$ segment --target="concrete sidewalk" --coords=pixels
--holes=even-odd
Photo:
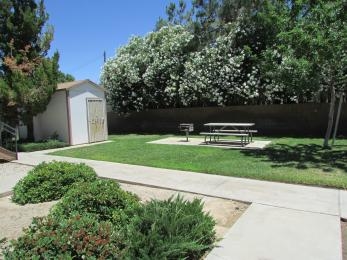
[[[307,212],[262,205],[253,203],[241,217],[232,227],[221,242],[212,251],[207,258],[207,260],[221,259],[254,260],[266,259],[267,260],[274,259],[287,260],[300,259],[304,260],[333,259],[342,259],[341,249],[341,243],[339,237],[341,233],[341,226],[339,218],[335,216]]]
[[[12,189],[18,181],[26,175],[28,171],[32,169],[32,166],[23,165],[15,163],[2,163],[4,164],[0,164],[0,197],[7,195]]]
[[[17,163],[34,166],[42,162],[55,160],[59,161],[82,162],[94,168],[99,176],[124,182],[195,193],[216,197],[243,201],[253,203],[251,206],[239,220],[229,231],[218,247],[214,249],[207,259],[265,259],[269,260],[282,259],[323,259],[342,259],[340,216],[347,218],[347,192],[338,190],[254,180],[181,171],[115,163],[48,155],[41,153],[20,153]]]
[[[183,171],[124,164],[91,160],[80,159],[67,157],[48,155],[38,153],[34,154],[30,153],[20,153],[18,163],[34,166],[44,161],[56,161],[82,162],[93,167],[100,177],[114,179],[119,181],[176,190],[196,193],[205,195],[261,204],[305,211],[334,215],[340,215],[339,195],[340,190],[288,184],[240,178],[222,176]]]

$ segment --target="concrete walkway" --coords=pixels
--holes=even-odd
[[[196,193],[204,195],[274,206],[299,210],[334,215],[339,215],[340,210],[339,199],[339,190],[297,185],[247,179],[206,174],[192,172],[173,170],[149,167],[107,162],[49,155],[37,153],[20,153],[18,163],[34,166],[44,161],[56,161],[82,162],[93,167],[100,177],[109,178],[128,183],[138,183],[144,185]]]
[[[18,181],[26,175],[28,171],[32,169],[32,166],[23,165],[15,163],[2,163],[4,164],[0,164],[0,197],[7,195],[12,189]]]
[[[42,162],[55,160],[75,162],[83,162],[94,168],[99,176],[125,182],[195,193],[216,197],[243,201],[253,203],[241,218],[229,231],[218,247],[211,252],[207,259],[265,259],[269,260],[282,259],[313,259],[320,260],[327,259],[342,260],[340,216],[347,218],[347,210],[346,206],[347,192],[339,190],[262,181],[197,173],[114,163],[47,155],[42,152],[35,153],[20,153],[18,163],[28,165],[36,165]]]
[[[261,205],[253,203],[228,232],[217,248],[212,251],[207,258],[207,260],[218,259],[256,260],[264,259],[268,260],[273,259],[288,260],[301,259],[306,260],[329,259],[342,259],[341,250],[341,243],[338,236],[341,232],[340,220],[335,216],[323,214],[315,214],[308,212]]]

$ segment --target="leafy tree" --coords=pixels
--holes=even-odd
[[[59,56],[56,52],[51,59],[46,57],[53,37],[53,27],[46,25],[48,15],[45,10],[44,4],[42,0],[38,2],[31,0],[0,0],[0,94],[1,116],[7,121],[13,124],[17,124],[21,120],[28,124],[29,135],[32,134],[32,117],[38,113],[43,111],[48,103],[56,87],[58,74],[58,64]]]
[[[50,47],[50,43],[53,37],[53,28],[49,26],[45,28],[45,25],[48,19],[48,14],[46,13],[43,1],[37,2],[33,0],[0,0],[0,56],[1,60],[10,55],[17,58],[20,63],[24,57],[15,57],[21,54],[22,50],[26,50],[28,60],[33,61],[39,57],[46,55]],[[5,68],[1,65],[2,72]]]
[[[157,29],[168,25],[181,25],[186,27],[195,37],[195,42],[198,49],[200,49],[214,42],[218,37],[229,33],[230,29],[230,23],[234,23],[238,21],[242,18],[256,14],[261,5],[267,1],[255,0],[257,1],[241,0],[191,0],[191,9],[187,9],[187,5],[184,0],[179,0],[178,5],[173,2],[167,6],[166,11],[167,19],[159,18],[156,27]]]
[[[58,71],[58,77],[57,82],[60,83],[73,81],[75,80],[74,76],[71,75],[71,74],[60,72],[62,71]]]
[[[216,24],[220,2],[219,0],[192,0],[191,7],[188,11],[187,6],[184,0],[180,0],[177,5],[173,2],[168,5],[166,9],[167,19],[160,18],[156,25],[157,30],[164,26],[173,25],[179,25],[183,26],[194,35],[194,39],[195,47],[200,49],[213,39],[215,39],[216,32],[219,28],[215,28],[217,23]]]
[[[328,125],[324,142],[324,147],[328,147],[333,125],[334,110],[336,97],[336,91],[341,92],[346,91],[347,82],[346,78],[347,72],[347,1],[326,1],[321,0],[315,1],[315,5],[306,6],[300,13],[304,13],[291,29],[280,34],[279,37],[283,42],[284,46],[280,46],[283,52],[283,60],[287,63],[294,64],[292,71],[297,74],[308,75],[304,82],[312,81],[316,84],[310,84],[311,87],[310,92],[316,92],[323,89],[330,94],[330,108],[328,120]],[[291,81],[294,74],[290,72],[287,77]],[[283,81],[288,83],[288,79],[282,77]]]

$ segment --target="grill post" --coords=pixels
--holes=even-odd
[[[194,130],[194,125],[191,123],[183,123],[179,124],[179,129],[181,132],[185,132],[186,138],[186,142],[190,141],[189,140],[189,132],[193,132]]]

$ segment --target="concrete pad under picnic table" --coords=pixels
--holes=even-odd
[[[170,137],[157,140],[148,142],[148,143],[153,144],[177,145],[197,146],[206,147],[213,147],[225,149],[230,149],[253,150],[259,150],[263,149],[271,143],[271,141],[268,141],[254,140],[250,143],[249,143],[244,146],[242,146],[240,141],[239,140],[231,139],[221,139],[217,142],[211,142],[205,143],[205,142],[204,138],[189,137],[188,142],[186,140],[184,136],[180,137]]]
[[[323,214],[294,210],[257,204],[253,203],[239,220],[233,226],[225,236],[218,246],[213,249],[206,259],[209,260],[225,259],[250,260],[275,260],[279,259],[284,260],[342,260],[342,251],[340,221],[339,217]]]

